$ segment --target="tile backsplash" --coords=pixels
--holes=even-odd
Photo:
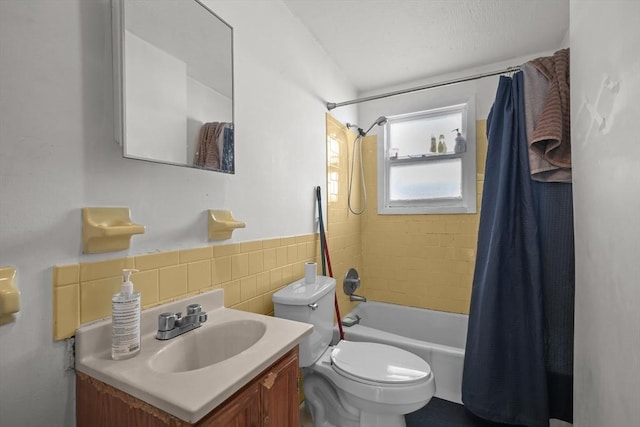
[[[132,256],[97,262],[57,266],[53,267],[53,335],[56,340],[67,338],[75,334],[76,329],[82,324],[111,316],[111,296],[119,291],[123,268],[134,268],[139,270],[131,278],[135,289],[141,293],[143,309],[220,287],[225,290],[225,306],[270,315],[273,311],[272,294],[285,285],[303,276],[305,262],[319,262],[319,238],[317,234],[302,235],[216,246],[211,246]]]

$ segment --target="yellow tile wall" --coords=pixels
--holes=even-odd
[[[63,339],[72,336],[81,324],[111,316],[111,296],[120,290],[122,268],[135,268],[141,271],[132,275],[134,286],[141,294],[143,308],[147,308],[217,288],[225,289],[225,306],[237,309],[264,314],[273,314],[272,294],[283,286],[304,276],[304,262],[318,261],[319,247],[318,233],[257,241],[140,255],[104,261],[71,265],[55,266],[52,273],[53,293],[53,334],[55,339]]]
[[[365,179],[369,204],[361,223],[362,261],[362,292],[368,299],[451,312],[468,313],[475,261],[480,206],[487,146],[486,134],[486,120],[476,124],[478,213],[474,214],[440,215],[377,215],[377,157],[375,136],[364,138]]]
[[[327,197],[327,233],[330,256],[334,276],[337,282],[336,292],[342,317],[351,310],[355,303],[351,303],[342,290],[342,281],[349,268],[356,268],[362,277],[363,271],[362,235],[361,230],[362,216],[355,215],[349,211],[347,203],[350,161],[352,156],[355,133],[351,132],[341,123],[328,114],[326,118],[327,134],[327,189],[323,193],[323,197]],[[356,212],[361,208],[360,195],[360,186],[354,183],[352,194],[352,206]],[[339,150],[336,157],[332,155],[330,147],[330,138],[337,142]],[[334,194],[328,194],[331,190],[332,186],[330,182],[334,176],[338,179],[334,186]],[[367,210],[375,209],[374,201],[368,200]],[[363,288],[361,288],[356,292],[360,294]],[[367,188],[375,189],[375,185]]]
[[[377,163],[376,136],[365,137],[363,142],[365,175],[368,202],[366,211],[361,217],[348,212],[347,201],[349,171],[352,154],[354,134],[331,116],[327,114],[327,188],[332,189],[330,181],[337,181],[337,194],[328,196],[328,236],[334,275],[337,279],[340,310],[343,316],[353,306],[341,290],[341,281],[349,267],[356,267],[362,279],[362,285],[358,292],[373,300],[458,313],[468,313],[473,275],[487,144],[486,135],[486,121],[477,121],[476,129],[477,173],[477,199],[478,213],[465,215],[377,215]],[[337,157],[330,150],[330,136],[339,141],[339,153]],[[355,184],[352,200],[359,209],[359,186]]]

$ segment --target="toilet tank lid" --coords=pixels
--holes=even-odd
[[[314,284],[306,284],[304,278],[296,281],[290,284],[273,294],[272,300],[274,303],[286,305],[307,305],[316,302],[328,293],[335,289],[336,282],[334,278],[323,276],[317,276]]]

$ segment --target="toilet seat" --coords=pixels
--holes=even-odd
[[[376,413],[388,413],[405,414],[414,411],[425,405],[435,393],[435,381],[433,373],[428,363],[417,356],[404,350],[383,344],[346,341],[340,341],[336,346],[327,348],[323,354],[304,375],[318,374],[331,382],[339,395],[347,402],[362,411]],[[403,382],[396,377],[388,378],[382,373],[375,374],[357,365],[369,365],[370,358],[381,364],[385,362],[383,355],[388,355],[391,350],[391,360],[404,360],[405,356],[410,360],[409,364],[399,363],[393,363],[393,367],[404,368],[423,372],[424,376],[419,375],[414,379],[406,378]],[[392,379],[396,382],[383,382],[370,379],[372,378]],[[336,360],[343,368],[339,367],[332,359]],[[363,363],[364,359],[368,359],[367,364]],[[339,353],[334,351],[340,349]]]
[[[332,367],[337,373],[357,382],[373,385],[400,386],[421,383],[431,378],[431,369],[428,363],[416,355],[405,350],[383,344],[367,342],[355,342],[342,340],[332,350],[330,355]]]

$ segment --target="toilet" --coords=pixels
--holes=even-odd
[[[380,343],[340,341],[335,345],[331,345],[333,333],[335,279],[318,275],[314,284],[307,284],[304,279],[292,283],[273,295],[274,315],[281,318],[313,324],[313,332],[300,343],[300,365],[303,375],[303,388],[305,395],[305,403],[312,416],[315,427],[406,427],[404,415],[417,410],[426,405],[435,393],[435,380],[429,364],[418,356],[401,349]]]

